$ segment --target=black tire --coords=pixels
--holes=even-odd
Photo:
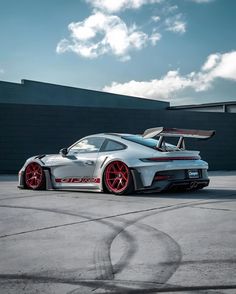
[[[126,195],[132,193],[134,190],[134,186],[133,177],[131,172],[127,165],[121,161],[116,160],[108,164],[104,171],[103,178],[103,182],[107,191],[113,194],[118,195]]]
[[[45,174],[42,167],[39,163],[35,162],[30,162],[25,169],[24,176],[24,181],[25,187],[26,189],[37,190],[45,190],[46,186],[46,181]]]

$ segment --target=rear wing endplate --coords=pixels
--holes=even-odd
[[[157,147],[162,149],[162,145],[165,144],[164,141],[164,137],[179,137],[179,140],[177,146],[179,148],[185,149],[185,147],[184,138],[188,138],[205,139],[205,140],[210,138],[214,136],[216,131],[212,130],[202,130],[188,129],[168,128],[161,127],[158,127],[154,128],[146,129],[142,135],[143,138],[151,138],[160,137],[159,142]]]

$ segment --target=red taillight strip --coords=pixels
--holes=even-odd
[[[154,178],[154,180],[162,181],[167,180],[171,178],[171,176],[167,175],[156,175]]]
[[[158,161],[163,162],[167,161],[182,160],[197,160],[201,158],[199,156],[195,156],[193,157],[161,157],[147,158],[142,161]]]

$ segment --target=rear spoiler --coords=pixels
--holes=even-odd
[[[185,149],[184,138],[188,138],[205,139],[205,140],[210,138],[214,136],[216,131],[212,130],[202,130],[188,129],[168,128],[161,127],[158,127],[154,128],[146,129],[142,135],[143,138],[151,138],[160,137],[160,139],[157,147],[161,149],[164,142],[164,137],[179,137],[179,141],[177,145],[178,149],[179,148]]]

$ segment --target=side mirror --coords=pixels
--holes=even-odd
[[[59,152],[64,158],[68,153],[68,149],[66,148],[64,148],[60,150]]]

